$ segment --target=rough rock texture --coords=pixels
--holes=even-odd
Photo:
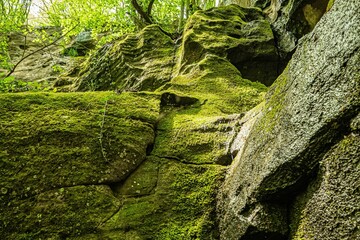
[[[79,33],[64,51],[64,55],[73,56],[84,56],[90,51],[88,50],[94,49],[96,45],[96,41],[95,40],[91,35],[91,31],[84,31]]]
[[[205,164],[214,163],[222,165],[227,165],[231,163],[233,156],[230,150],[230,146],[236,133],[234,124],[244,115],[240,113],[245,112],[262,100],[263,93],[266,89],[264,85],[244,79],[238,69],[228,60],[229,55],[226,51],[230,49],[246,50],[250,46],[256,46],[251,51],[255,53],[251,61],[258,56],[272,55],[274,48],[272,34],[268,23],[264,21],[259,11],[252,9],[244,9],[238,6],[234,5],[206,11],[199,11],[194,14],[185,27],[182,45],[179,49],[176,70],[176,77],[156,91],[161,92],[167,92],[179,95],[189,95],[198,99],[197,103],[188,109],[181,109],[168,113],[158,126],[158,133],[155,143],[153,154],[159,156],[164,156],[185,162],[199,164]],[[238,38],[230,37],[231,34],[238,34]],[[267,69],[260,69],[259,71],[267,72]]]
[[[333,7],[320,21],[312,33],[303,39],[287,68],[270,89],[264,103],[252,111],[256,118],[251,121],[248,133],[239,132],[246,141],[238,141],[232,148],[237,148],[239,153],[229,171],[220,196],[219,209],[221,239],[247,239],[252,237],[282,239],[288,238],[284,228],[290,224],[287,220],[287,202],[291,201],[306,183],[329,148],[350,132],[350,120],[358,114],[360,106],[360,61],[360,21],[359,17],[360,3],[356,0],[351,1],[336,1]],[[334,232],[350,237],[351,227],[355,220],[343,221],[339,215],[339,225],[331,224],[332,230],[321,224],[309,226],[315,222],[316,212],[307,214],[303,212],[298,230],[294,235],[304,239],[313,239],[311,233],[317,234],[316,236],[329,236]],[[355,165],[359,156],[355,153],[350,159]],[[326,211],[332,212],[337,211],[332,205],[327,205]],[[258,210],[265,206],[272,207],[272,211]],[[360,194],[355,186],[352,198]],[[355,214],[357,207],[343,214]],[[334,199],[335,204],[346,204],[347,200],[341,203]],[[353,181],[339,177],[338,181]],[[279,225],[271,226],[275,218]],[[263,222],[258,222],[257,218],[264,218]],[[302,228],[310,232],[301,233]],[[347,164],[340,171],[346,171]],[[305,222],[308,216],[310,222]],[[322,194],[321,189],[317,194]],[[337,148],[341,148],[341,142]],[[328,239],[340,239],[336,237]]]
[[[272,27],[275,33],[277,48],[282,59],[286,59],[291,56],[297,45],[300,38],[306,34],[313,30],[313,29],[324,13],[330,9],[334,1],[324,0],[316,0],[312,1],[308,0],[296,0],[298,1],[290,0],[230,0],[228,1],[223,1],[223,4],[236,4],[245,7],[257,7],[262,9],[272,23]]]
[[[353,133],[343,139],[328,152],[320,163],[320,168],[317,178],[311,183],[306,191],[296,198],[292,211],[293,220],[292,231],[292,239],[327,239],[331,240],[340,239],[360,239],[360,194],[359,190],[360,186],[360,135]]]
[[[242,77],[248,79],[270,85],[276,78],[282,70],[281,66],[275,45],[274,37],[269,23],[258,9],[252,8],[245,9],[235,5],[231,5],[226,7],[221,7],[206,11],[197,11],[190,19],[185,26],[181,53],[178,65],[178,70],[180,74],[186,74],[192,71],[194,63],[211,58],[212,55],[226,59],[236,67],[241,73]]]
[[[81,72],[74,71],[73,75],[79,77],[75,87],[79,90],[100,89],[118,92],[0,94],[0,236],[5,239],[115,239],[211,239],[273,239],[359,239],[359,203],[360,65],[360,37],[359,0],[337,1],[330,11],[323,17],[313,31],[303,39],[290,63],[265,95],[267,88],[256,80],[269,84],[277,75],[279,58],[271,28],[259,9],[247,9],[234,5],[196,12],[186,25],[180,46],[175,46],[172,40],[153,25],[136,34],[129,35],[103,48],[85,64]],[[125,91],[140,91],[133,94]]]
[[[291,0],[285,1],[277,0],[273,0],[269,6],[265,10],[269,15],[273,22],[272,25],[277,38],[277,44],[282,57],[285,57],[295,49],[300,38],[311,31],[326,11],[329,0],[317,0],[313,1],[305,0],[295,1]]]
[[[239,71],[229,60],[227,50],[254,47],[246,56],[275,56],[273,38],[269,25],[258,10],[230,6],[195,14],[184,34],[182,44],[187,45],[176,50],[172,41],[155,26],[149,26],[137,35],[130,35],[104,50],[106,46],[99,52],[97,61],[87,63],[77,87],[87,89],[87,79],[102,89],[119,89],[118,94],[102,92],[62,94],[35,94],[3,95],[0,103],[7,107],[2,110],[0,134],[7,137],[0,140],[1,176],[1,201],[0,235],[10,239],[32,238],[79,239],[219,239],[219,234],[215,216],[216,193],[223,179],[225,166],[230,164],[235,153],[230,147],[242,122],[243,114],[263,100],[264,92],[268,89],[262,84],[244,79]],[[197,53],[189,44],[199,42],[200,33],[209,39],[202,45],[204,55],[189,62],[184,60]],[[154,92],[125,93],[120,90],[152,90],[157,88]],[[196,21],[211,23],[213,29],[203,29]],[[104,72],[120,74],[118,78],[109,78]],[[231,31],[242,36],[230,37]],[[111,57],[115,62],[106,62],[106,57]],[[221,43],[224,39],[229,43]],[[26,131],[21,126],[27,126]]]
[[[0,235],[6,239],[20,239],[23,233],[27,238],[72,236],[91,231],[108,218],[119,208],[121,202],[113,196],[111,189],[108,185],[122,181],[143,162],[146,156],[147,147],[154,142],[154,125],[159,113],[159,97],[143,94],[127,94],[117,95],[113,93],[40,94],[0,94],[1,117],[0,133],[1,199]]]
[[[73,68],[78,65],[84,60],[80,57],[67,57],[63,55],[64,47],[59,43],[52,44],[40,51],[48,42],[42,43],[38,41],[44,33],[49,36],[56,38],[61,35],[61,31],[57,28],[51,27],[50,28],[40,29],[25,35],[21,33],[12,33],[9,37],[9,51],[12,64],[16,64],[24,57],[26,57],[16,68],[14,73],[12,75],[15,79],[29,82],[29,81],[42,83],[50,85],[57,80],[58,76],[68,70]],[[7,71],[0,69],[0,72],[6,73]],[[29,55],[29,57],[25,56]]]
[[[113,89],[131,91],[150,90],[154,90],[167,82],[171,80],[175,57],[175,45],[171,39],[161,31],[157,25],[152,25],[145,28],[140,33],[126,35],[122,40],[106,44],[91,58],[83,66],[74,88],[79,91],[92,90],[108,90]]]

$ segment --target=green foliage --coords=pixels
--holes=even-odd
[[[208,0],[167,0],[163,1],[155,0],[89,0],[85,1],[81,0],[40,0],[36,1],[26,0],[21,1],[15,0],[0,0],[0,69],[11,72],[16,64],[10,56],[8,52],[8,35],[12,32],[20,32],[26,36],[30,32],[36,33],[37,37],[36,42],[40,43],[44,46],[51,45],[55,42],[58,44],[67,44],[82,32],[87,31],[91,31],[91,37],[97,40],[99,47],[125,34],[137,31],[152,23],[158,24],[161,28],[171,36],[176,37],[183,27],[186,21],[194,11],[201,9],[207,9],[218,5],[222,1]],[[61,31],[47,31],[48,26],[60,27]],[[71,49],[68,56],[78,56],[78,54]],[[29,21],[29,13],[32,8],[34,16]],[[41,10],[34,12],[35,7]]]
[[[101,39],[102,44],[126,33],[133,32],[142,28],[146,25],[141,17],[132,4],[130,0],[89,0],[85,1],[79,0],[58,0],[52,1],[42,0],[44,6],[41,18],[42,24],[62,27],[65,32],[77,24],[77,26],[68,36],[73,36],[84,30],[91,30],[94,37],[104,33],[111,33],[106,35],[105,40]],[[201,9],[207,9],[215,6],[217,1],[213,0],[193,1],[195,0],[169,0],[163,1],[155,0],[149,9],[150,0],[136,0],[140,7],[147,13],[154,23],[158,24],[166,31],[172,33],[178,31],[183,25],[182,20],[187,18],[192,14],[194,10]],[[197,4],[197,8],[192,6]],[[47,19],[44,23],[43,19]]]
[[[24,31],[25,29],[21,27],[26,23],[29,9],[32,0],[25,0],[21,1],[15,0],[0,0],[0,68],[6,69],[10,69],[11,65],[9,62],[10,58],[8,54],[8,46],[7,37],[10,32],[19,31]]]
[[[64,49],[63,54],[67,56],[75,57],[79,56],[79,54],[77,50],[78,49],[72,48],[68,48],[70,49]]]
[[[35,82],[27,82],[20,80],[18,80],[11,76],[3,78],[0,77],[0,93],[20,92],[31,91],[48,91],[49,87],[47,82],[43,83]]]
[[[61,65],[55,64],[57,65],[53,65],[52,68],[54,72],[58,73],[62,73],[64,70],[64,69]]]

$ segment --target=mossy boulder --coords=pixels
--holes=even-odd
[[[216,190],[220,184],[223,174],[223,168],[215,165],[207,165],[201,166],[184,164],[174,160],[163,158],[149,157],[145,163],[138,169],[120,186],[114,188],[117,195],[123,199],[123,207],[111,218],[99,227],[104,235],[110,239],[118,239],[122,236],[125,239],[131,239],[124,237],[129,233],[137,239],[216,239],[217,233],[215,223],[215,207],[214,203]]]
[[[180,48],[155,25],[148,26],[139,33],[128,35],[103,47],[84,64],[81,72],[74,71],[74,76],[79,76],[74,88],[80,91],[95,90],[117,90],[113,92],[2,94],[0,99],[0,236],[6,239],[141,239],[253,239],[326,238],[334,228],[336,238],[356,238],[357,206],[357,182],[360,95],[359,81],[359,19],[355,17],[360,6],[357,0],[337,2],[315,28],[313,33],[304,38],[289,65],[269,89],[259,81],[269,85],[279,72],[279,57],[271,27],[260,10],[253,8],[247,9],[234,5],[197,12],[187,22]],[[266,6],[269,1],[255,1]],[[350,196],[341,198],[342,190]]]
[[[199,100],[195,104],[188,106],[172,109],[165,109],[165,117],[161,119],[158,125],[158,132],[153,153],[158,156],[174,158],[184,162],[200,164],[208,163],[214,163],[223,165],[227,165],[231,163],[233,158],[230,148],[232,142],[236,134],[235,126],[244,113],[262,101],[266,87],[259,83],[255,83],[242,78],[238,70],[230,63],[224,59],[213,55],[209,55],[195,65],[193,65],[194,69],[189,74],[176,76],[172,81],[158,90],[159,92],[177,94],[179,97],[185,94],[194,97]]]
[[[137,34],[129,34],[118,40],[111,43],[106,44],[84,63],[78,79],[74,85],[74,89],[78,91],[95,90],[110,90],[129,91],[154,90],[170,80],[172,76],[172,72],[174,64],[175,45],[170,37],[164,34],[157,25],[152,25],[145,28]]]
[[[270,28],[259,11],[254,9],[247,10],[234,6],[196,13],[191,21],[193,28],[200,30],[193,36],[189,27],[185,32],[183,44],[193,41],[201,42],[198,34],[205,33],[210,39],[204,45],[204,56],[190,62],[182,60],[194,50],[183,46],[177,50],[172,40],[156,26],[148,26],[137,34],[130,34],[115,42],[105,46],[86,62],[81,72],[74,71],[74,76],[79,75],[75,88],[80,91],[86,90],[115,89],[117,93],[103,92],[76,93],[66,94],[61,93],[11,94],[0,96],[2,110],[0,133],[7,137],[1,139],[0,157],[2,169],[1,200],[1,235],[11,239],[31,238],[82,239],[218,239],[219,235],[215,217],[216,193],[222,181],[226,165],[231,163],[237,151],[231,147],[243,122],[244,113],[262,101],[267,87],[260,83],[246,80],[224,51],[239,48],[243,37],[244,46],[254,46],[256,53],[250,50],[247,55],[266,56],[274,53],[273,37]],[[208,21],[213,28],[206,29],[201,26]],[[137,93],[126,93],[126,91],[141,91]],[[232,31],[239,35],[230,37]],[[223,26],[228,26],[228,30],[222,31]],[[151,93],[140,90],[156,90]],[[230,41],[221,45],[221,41]]]
[[[178,70],[180,74],[185,74],[191,71],[192,68],[210,55],[214,55],[226,59],[239,69],[243,77],[254,81],[258,81],[263,83],[269,85],[274,81],[278,74],[280,64],[275,45],[274,38],[269,22],[265,19],[260,10],[253,8],[242,8],[236,5],[216,8],[205,11],[197,11],[189,20],[185,26],[183,40],[179,55]]]
[[[91,231],[118,208],[120,203],[113,195],[109,185],[122,181],[136,169],[145,159],[148,147],[153,144],[155,135],[154,128],[160,110],[160,99],[157,95],[124,93],[120,95],[107,92],[59,94],[51,93],[7,94],[0,95],[1,117],[0,138],[1,194],[1,236],[10,239],[19,239],[22,235],[35,238],[39,237],[68,236],[74,236]]]
[[[223,239],[239,239],[236,221],[240,224],[245,220],[258,235],[264,238],[271,236],[274,232],[282,234],[282,238],[287,239],[287,235],[275,228],[263,230],[260,225],[256,226],[252,223],[252,219],[265,213],[256,210],[256,205],[265,203],[275,205],[282,203],[283,210],[273,211],[274,216],[286,212],[287,202],[291,201],[308,182],[323,156],[335,143],[350,131],[351,119],[357,117],[360,106],[360,88],[359,61],[360,57],[359,46],[360,40],[358,32],[360,25],[359,18],[353,18],[360,6],[358,1],[335,2],[331,11],[321,19],[311,35],[304,38],[286,69],[269,90],[265,102],[255,109],[257,113],[247,133],[242,136],[247,142],[238,146],[238,153],[225,181],[220,198],[219,208],[220,228]],[[287,226],[289,222],[285,221],[281,224]],[[242,237],[247,238],[246,232]],[[352,127],[356,128],[353,122]]]
[[[235,128],[244,113],[263,100],[264,93],[267,89],[263,84],[244,79],[241,72],[228,60],[226,50],[242,46],[241,41],[254,45],[259,44],[259,48],[267,49],[271,52],[274,47],[271,43],[272,37],[271,29],[266,24],[260,12],[254,9],[245,9],[234,5],[205,11],[198,11],[190,19],[185,28],[181,47],[178,51],[176,74],[174,78],[155,91],[164,94],[173,94],[177,96],[190,96],[199,100],[190,106],[183,106],[171,109],[164,109],[164,116],[159,122],[157,136],[152,154],[161,157],[173,158],[182,162],[197,164],[214,164],[227,165],[232,162],[233,154],[230,149],[231,144],[236,134]],[[239,39],[229,36],[231,33],[238,34]],[[253,31],[248,30],[254,25]],[[247,29],[245,25],[250,25]]]

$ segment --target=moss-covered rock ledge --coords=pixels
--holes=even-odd
[[[145,159],[148,146],[152,144],[155,136],[154,126],[159,113],[159,97],[154,95],[129,93],[119,95],[107,92],[92,93],[60,94],[46,93],[22,94],[0,94],[0,197],[1,201],[0,234],[4,239],[21,239],[22,234],[30,239],[59,236],[75,236],[83,232],[90,232],[114,213],[120,207],[120,201],[113,196],[110,186],[125,179]]]

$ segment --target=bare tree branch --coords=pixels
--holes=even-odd
[[[131,3],[135,9],[139,14],[144,21],[148,24],[152,24],[153,22],[149,15],[145,12],[144,11],[142,7],[138,4],[137,0],[131,0]]]
[[[79,25],[79,23],[65,33],[50,43],[28,54],[24,56],[14,65],[10,71],[6,76],[7,77],[11,76],[12,72],[13,74],[15,70],[19,65],[20,63],[26,59],[34,54],[39,52],[53,45],[63,38],[67,35]]]
[[[151,0],[148,6],[147,11],[147,15],[150,16],[151,16],[151,14],[154,2],[155,2],[155,0]]]

